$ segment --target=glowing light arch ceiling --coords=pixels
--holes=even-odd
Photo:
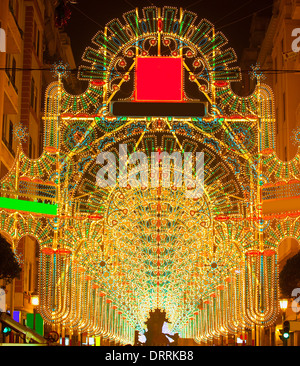
[[[142,10],[146,19],[138,19],[135,11],[124,14],[125,26],[117,19],[109,23],[104,32],[99,32],[92,40],[100,49],[87,48],[83,56],[84,61],[90,62],[91,66],[80,66],[79,79],[89,80],[89,90],[82,96],[62,96],[65,113],[64,141],[72,142],[72,138],[78,130],[89,139],[80,144],[76,140],[67,149],[66,154],[78,152],[81,175],[72,194],[72,200],[81,214],[104,215],[102,243],[97,249],[94,242],[87,243],[85,250],[76,251],[78,261],[109,297],[116,298],[115,293],[124,300],[122,293],[127,294],[134,287],[136,304],[131,304],[142,325],[150,309],[157,307],[166,308],[173,323],[193,313],[193,306],[199,306],[200,298],[195,294],[200,291],[203,297],[207,296],[235,269],[239,268],[244,247],[236,243],[224,247],[222,240],[216,238],[213,217],[231,215],[244,216],[247,210],[247,190],[250,156],[256,153],[257,131],[250,127],[255,119],[256,105],[251,98],[242,100],[230,93],[236,113],[242,113],[248,117],[234,122],[230,127],[235,133],[233,139],[223,125],[224,119],[216,101],[220,99],[224,102],[222,93],[229,93],[229,82],[240,81],[239,67],[227,67],[237,59],[232,49],[223,49],[227,41],[222,33],[214,34],[213,24],[204,19],[195,27],[196,14],[188,12],[182,12],[180,26],[176,8],[163,8],[160,22],[158,8],[147,8]],[[131,189],[107,191],[93,185],[98,168],[96,158],[98,151],[112,151],[118,156],[119,143],[126,143],[131,151],[144,151],[149,156],[152,151],[205,151],[206,173],[205,180],[206,198],[189,204],[181,190],[168,189],[163,192],[151,189],[142,192]],[[150,118],[116,118],[110,114],[109,103],[123,97],[125,83],[129,85],[126,100],[136,102],[135,87],[135,63],[138,57],[153,58],[159,56],[163,57],[184,58],[184,87],[193,82],[197,86],[199,98],[210,104],[207,118],[156,119]],[[78,109],[94,115],[93,123],[84,125],[81,119],[89,115],[78,115]],[[90,95],[96,91],[103,98],[101,103]],[[193,305],[188,312],[183,309],[186,303]],[[191,100],[185,91],[182,102]],[[250,227],[246,225],[244,236],[249,233]],[[193,291],[188,287],[191,282],[194,286]],[[177,264],[184,259],[185,266]],[[196,279],[190,278],[194,272]]]
[[[142,9],[142,18],[136,10],[124,14],[124,25],[116,18],[93,38],[93,46],[85,50],[82,60],[90,66],[81,66],[78,77],[89,82],[86,91],[79,95],[71,95],[63,87],[62,79],[67,74],[62,63],[54,68],[59,80],[50,84],[46,92],[44,151],[39,159],[31,160],[19,149],[14,167],[1,183],[5,196],[30,200],[34,197],[46,204],[55,206],[56,214],[40,215],[36,212],[2,210],[0,228],[17,240],[24,235],[34,235],[41,245],[40,273],[41,313],[47,322],[92,334],[99,334],[125,343],[133,342],[135,329],[142,329],[149,311],[157,307],[165,310],[174,330],[184,337],[191,337],[199,341],[251,327],[255,324],[268,325],[274,321],[278,310],[276,233],[268,220],[261,218],[261,187],[278,174],[294,177],[298,170],[297,162],[284,166],[274,158],[274,111],[272,90],[258,80],[257,89],[249,97],[239,97],[231,91],[231,82],[240,81],[240,69],[234,65],[236,56],[222,33],[215,32],[212,24],[204,19],[197,23],[196,14],[171,7]],[[184,187],[138,189],[129,186],[101,188],[95,183],[99,167],[95,160],[101,151],[113,152],[118,160],[120,144],[127,144],[128,152],[141,151],[149,157],[152,152],[204,152],[205,165],[204,196],[198,199],[186,199]],[[138,103],[135,92],[136,58],[166,57],[181,59],[183,88],[182,98],[176,105],[206,103],[206,116],[153,116],[130,117],[112,115],[110,105],[121,100],[131,105]],[[280,233],[282,238],[290,225],[282,225]],[[296,236],[298,227],[295,222],[293,231]]]

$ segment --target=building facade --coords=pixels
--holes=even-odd
[[[55,24],[55,2],[50,0],[1,0],[0,5],[0,19],[1,35],[5,35],[5,49],[1,48],[0,59],[0,180],[4,177],[13,166],[18,145],[22,147],[23,151],[32,159],[39,157],[43,150],[43,121],[45,88],[53,79],[50,69],[53,63],[61,60],[72,69],[76,68],[69,37],[62,30],[57,28]],[[39,246],[35,239],[28,237],[23,237],[18,244],[19,259],[22,267],[21,275],[8,285],[0,279],[0,286],[5,288],[6,292],[7,311],[15,312],[15,316],[20,322],[24,323],[27,313],[33,313],[33,308],[30,302],[30,297],[38,288],[38,279],[37,272],[39,256]],[[26,134],[24,140],[19,140],[15,133],[20,123]],[[71,77],[68,82],[70,90],[77,90],[76,79]]]
[[[295,44],[300,43],[295,36],[297,28],[300,28],[300,0],[275,0],[274,2],[271,16],[263,14],[255,14],[252,22],[249,43],[249,47],[244,50],[241,62],[241,68],[246,71],[250,69],[251,65],[258,63],[263,71],[266,78],[265,82],[271,86],[274,93],[276,117],[276,153],[281,161],[292,162],[298,151],[298,144],[296,132],[300,130],[300,95],[299,91],[300,79],[300,53],[295,51]],[[265,211],[269,213],[284,214],[299,211],[300,205],[299,192],[294,188],[293,193],[289,193],[285,196],[279,196],[275,199],[265,204]],[[279,243],[279,272],[283,268],[287,260],[300,251],[299,243],[293,238],[288,238]],[[251,93],[255,87],[254,82],[245,71],[243,81],[240,87],[239,93]],[[289,303],[286,313],[287,320],[295,320],[296,315],[291,308],[292,299],[289,299]],[[279,328],[282,328],[280,318],[275,330],[274,343],[281,346],[282,342],[279,337]],[[294,332],[288,342],[292,345],[300,345],[300,340],[299,332]]]

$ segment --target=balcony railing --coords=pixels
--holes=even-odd
[[[15,84],[15,80],[14,79],[9,72],[6,72],[6,79],[4,85],[4,94],[3,113],[6,114],[17,114],[18,112],[18,90]]]
[[[299,198],[300,196],[300,181],[298,180],[292,180],[288,182],[279,182],[275,184],[265,184],[262,189],[262,197],[263,201],[276,200],[284,199]]]
[[[5,136],[2,136],[2,140],[4,144],[7,148],[13,157],[15,157],[15,151],[13,150],[12,141],[9,142],[9,140],[8,142]]]
[[[18,95],[18,89],[15,84],[15,79],[13,75],[11,74],[9,69],[5,69],[6,74],[9,80],[8,85],[10,85],[11,84]]]
[[[23,35],[24,33],[22,29],[20,28],[15,15],[12,3],[11,2],[10,0],[9,5],[9,9],[13,17],[19,32],[22,39],[23,39]]]
[[[18,24],[12,8],[13,7],[9,6],[8,19],[7,37],[6,48],[6,52],[9,54],[20,54],[22,50],[22,46],[23,32],[20,28]]]

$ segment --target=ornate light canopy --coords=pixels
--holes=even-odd
[[[174,332],[199,342],[259,325],[268,326],[274,322],[278,309],[277,246],[285,236],[299,237],[298,217],[262,215],[262,202],[277,194],[272,189],[278,180],[294,185],[299,171],[299,157],[288,163],[280,162],[275,153],[273,94],[269,87],[261,82],[258,68],[254,69],[258,87],[249,97],[239,97],[231,90],[231,83],[240,81],[240,69],[234,65],[236,58],[235,52],[226,46],[227,39],[206,19],[198,20],[196,14],[171,7],[148,7],[123,14],[123,22],[115,18],[92,39],[93,45],[85,50],[78,78],[89,82],[86,91],[79,95],[71,95],[64,88],[62,80],[68,70],[60,63],[53,68],[58,78],[46,90],[45,109],[44,148],[42,156],[34,160],[27,158],[20,145],[14,166],[1,183],[1,196],[9,199],[6,205],[2,202],[0,229],[12,236],[17,254],[19,239],[27,234],[36,237],[40,246],[39,290],[41,297],[40,313],[47,322],[73,330],[108,337],[124,343],[134,342],[134,330],[143,330],[149,312],[157,308],[165,311]],[[113,152],[118,160],[119,146],[127,144],[128,153],[143,152],[150,158],[152,152],[205,153],[204,192],[201,198],[189,199],[185,196],[186,187],[162,186],[144,188],[118,185],[102,188],[95,183],[99,166],[96,159],[100,152]],[[137,97],[138,60],[179,59],[182,87],[180,98],[170,102],[191,110],[191,115],[170,114],[138,116],[133,113],[140,103]],[[114,115],[115,106],[132,111],[124,115]],[[153,108],[167,100],[152,100]],[[206,112],[196,116],[196,109]],[[157,89],[167,86],[158,82]],[[27,205],[17,206],[25,200]]]

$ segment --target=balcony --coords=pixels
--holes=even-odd
[[[262,204],[263,214],[266,215],[289,213],[289,215],[293,215],[293,212],[297,217],[300,212],[300,180],[292,180],[288,182],[278,182],[274,184],[265,184],[262,189],[262,196],[263,202]]]
[[[291,18],[295,20],[300,19],[300,0],[292,0],[292,5],[291,3],[292,8],[291,13]]]
[[[12,145],[12,141],[7,141],[5,137],[3,135],[2,137],[2,141],[5,146],[10,153],[13,157],[14,159],[15,157],[15,152]]]
[[[293,198],[289,199],[280,199],[272,201],[264,201],[262,205],[262,207],[263,215],[267,216],[272,215],[289,213],[289,215],[292,215],[292,213],[299,215],[300,202],[300,198]]]
[[[14,83],[14,82],[11,76],[6,71],[6,77],[4,81],[4,96],[3,113],[6,114],[17,114],[18,112],[18,90]]]
[[[6,48],[6,52],[10,54],[17,54],[21,53],[22,49],[22,41],[23,33],[21,29],[19,27],[16,20],[12,10],[10,7],[10,11],[8,13],[8,24],[7,31]]]

